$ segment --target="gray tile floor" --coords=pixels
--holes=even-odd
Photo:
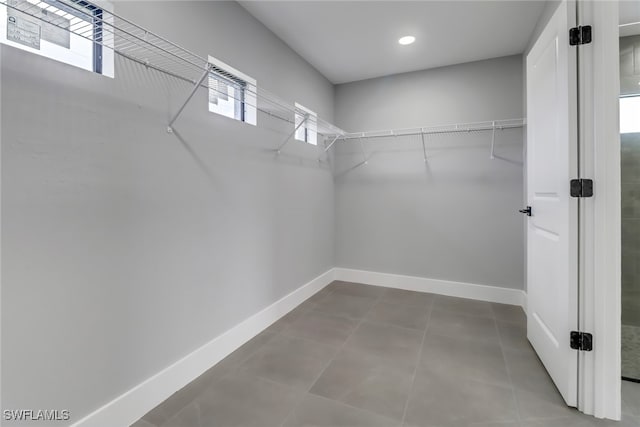
[[[622,376],[633,379],[640,380],[640,326],[625,325],[623,322],[621,335],[622,343],[622,350],[621,354],[622,364]]]
[[[584,427],[599,426],[640,427],[640,384],[623,383],[624,420],[620,423],[600,421],[567,408],[526,339],[524,312],[518,307],[341,282],[334,282],[143,417],[134,427],[194,427],[241,426],[269,427],[325,426],[500,427]]]

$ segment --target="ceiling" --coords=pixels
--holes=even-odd
[[[539,1],[278,1],[239,1],[242,6],[335,84],[521,53],[525,50],[546,2]],[[416,43],[406,46],[400,46],[396,40],[405,35],[415,35]]]

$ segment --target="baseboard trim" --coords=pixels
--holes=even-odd
[[[71,425],[71,427],[99,427],[130,426],[149,411],[227,356],[333,281],[337,280],[458,297],[522,306],[526,310],[526,295],[524,291],[493,286],[401,275],[334,267],[247,319],[108,403]]]
[[[414,291],[434,293],[436,294],[521,306],[526,311],[526,293],[521,290],[511,289],[502,287],[419,277],[375,272],[344,268],[334,268],[334,280],[338,280]]]
[[[330,269],[314,279],[239,324],[166,368],[75,423],[71,427],[100,427],[129,426],[149,411],[231,353],[334,280],[334,269]]]

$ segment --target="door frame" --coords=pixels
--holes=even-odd
[[[594,351],[579,353],[578,407],[582,412],[601,418],[619,420],[621,416],[621,203],[619,125],[619,56],[618,1],[591,1],[579,0],[578,5],[578,25],[593,25],[593,43],[581,47],[579,53],[579,97],[580,161],[582,178],[592,178],[594,182],[594,197],[580,200],[581,206],[580,253],[581,279],[579,285],[580,330],[593,333]]]

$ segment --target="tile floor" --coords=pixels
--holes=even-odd
[[[640,384],[623,383],[623,419],[621,423],[599,421],[566,407],[526,339],[524,313],[518,307],[341,282],[334,282],[143,417],[133,427],[194,427],[241,426],[268,427],[327,426],[496,427],[585,427],[599,426],[640,427]]]
[[[622,341],[622,350],[621,354],[622,364],[622,376],[637,380],[640,380],[640,326],[627,325],[623,324],[621,337]]]

